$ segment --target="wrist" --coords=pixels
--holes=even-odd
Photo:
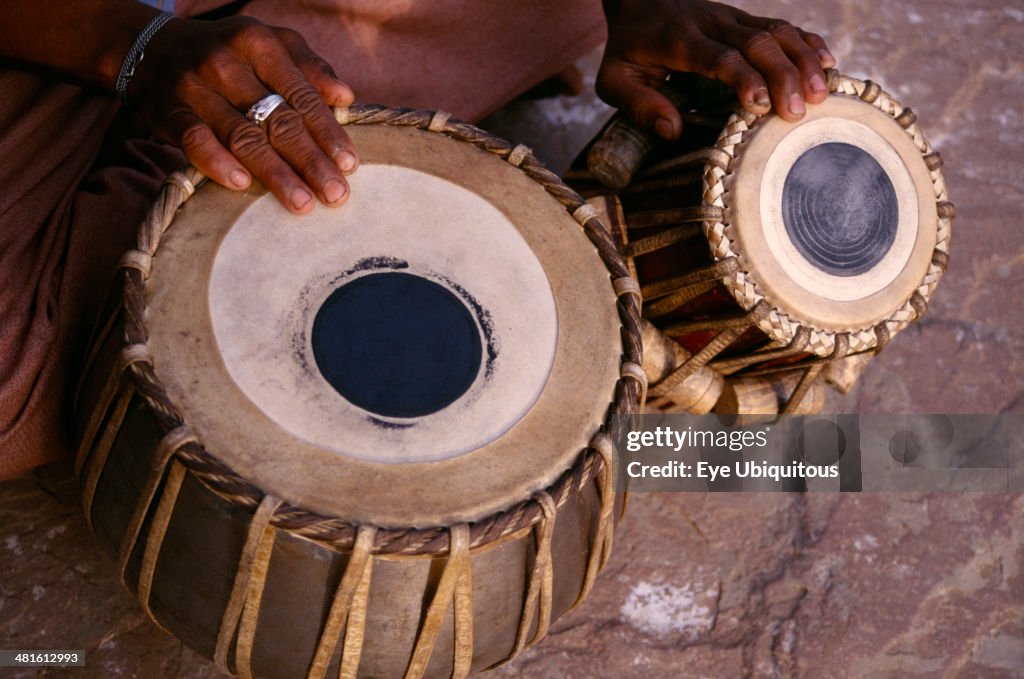
[[[112,92],[124,58],[140,31],[159,11],[135,0],[29,0],[25,2],[4,3],[4,18],[0,25],[0,56],[28,65],[44,67],[65,75],[71,80],[89,83]]]
[[[124,57],[116,79],[114,89],[115,93],[123,103],[127,103],[128,87],[134,76],[136,69],[143,59],[150,42],[153,38],[175,15],[170,12],[161,12],[150,20],[138,34]]]
[[[148,5],[133,1],[131,7],[122,5],[119,12],[114,16],[107,17],[110,27],[109,39],[100,45],[93,70],[97,76],[96,82],[107,91],[116,93],[118,78],[134,45],[148,25],[164,13]]]

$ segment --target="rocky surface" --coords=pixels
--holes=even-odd
[[[649,493],[635,495],[617,536],[615,552],[588,602],[556,623],[547,639],[491,677],[835,677],[985,679],[1024,677],[1024,497],[1007,494],[930,494],[798,495]],[[920,124],[946,160],[946,178],[958,209],[950,267],[924,320],[906,331],[869,368],[853,393],[831,399],[830,408],[841,412],[1021,412],[1024,408],[1024,259],[1018,234],[1024,199],[1024,2],[950,0],[806,2],[751,0],[741,5],[753,13],[781,16],[826,35],[845,72],[881,82],[917,111]],[[0,648],[81,648],[89,653],[86,669],[41,671],[40,676],[213,677],[219,675],[209,663],[153,627],[115,580],[112,557],[100,551],[82,519],[68,467],[57,465],[0,486]],[[608,113],[590,96],[516,103],[487,122],[491,128],[534,147],[560,170]],[[36,676],[28,671],[0,670],[0,676]]]

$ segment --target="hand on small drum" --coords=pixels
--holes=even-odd
[[[773,108],[784,120],[797,121],[805,114],[805,102],[821,103],[828,93],[823,69],[836,65],[822,37],[804,31],[782,20],[758,17],[729,6],[705,0],[645,0],[605,0],[610,35],[596,83],[600,98],[624,110],[633,122],[670,140],[679,137],[683,123],[673,104],[657,90],[671,71],[690,72],[719,80],[735,89],[743,107],[756,114],[766,114]]]
[[[211,22],[173,20],[158,32],[146,48],[145,55],[128,87],[129,102],[138,107],[159,138],[182,148],[191,163],[217,183],[237,191],[248,187],[254,175],[292,212],[304,213],[313,208],[314,195],[327,206],[344,204],[349,191],[345,176],[355,170],[358,160],[354,146],[328,106],[346,106],[354,100],[352,90],[337,78],[330,66],[315,54],[296,31],[269,27],[251,19],[235,17]],[[249,107],[275,92],[285,98],[260,125],[246,118]]]

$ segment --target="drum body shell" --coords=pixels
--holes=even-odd
[[[637,367],[629,378],[619,362],[640,365],[639,303],[611,283],[629,276],[603,226],[584,207],[583,200],[531,158],[528,152],[440,114],[355,106],[344,120],[361,124],[352,135],[365,153],[364,164],[401,162],[371,151],[386,124],[401,126],[393,135],[412,140],[428,170],[456,139],[472,163],[516,175],[503,183],[490,182],[492,193],[513,206],[520,172],[545,189],[553,207],[552,223],[537,223],[551,262],[560,238],[578,241],[574,256],[599,264],[567,298],[557,296],[564,283],[551,283],[559,307],[558,342],[549,374],[560,375],[589,363],[595,371],[580,382],[604,385],[573,406],[591,411],[592,423],[545,439],[539,436],[516,457],[501,447],[507,439],[521,445],[545,418],[530,411],[480,449],[410,464],[406,482],[389,497],[388,482],[401,460],[333,462],[334,451],[309,461],[304,481],[275,478],[276,459],[294,451],[257,450],[259,437],[232,451],[233,438],[252,435],[214,400],[196,411],[204,371],[181,380],[165,347],[180,341],[185,356],[201,344],[216,346],[212,338],[197,339],[191,325],[146,326],[167,317],[167,274],[150,287],[150,267],[160,267],[159,240],[191,192],[198,173],[173,176],[148,220],[165,222],[156,232],[143,225],[138,248],[123,259],[76,396],[80,447],[77,465],[88,522],[103,543],[117,553],[122,580],[154,622],[225,669],[246,676],[447,677],[492,667],[543,637],[551,621],[584,598],[609,555],[615,520],[614,454],[607,428],[614,414],[635,412],[642,388]],[[577,385],[553,386],[550,377],[535,400],[541,407]],[[552,460],[546,469],[527,471],[503,468],[517,458]],[[477,479],[481,487],[501,489],[505,472],[514,479],[495,497],[459,485]],[[212,231],[200,221],[190,237],[174,235],[180,243],[201,242]],[[247,463],[271,483],[261,486],[233,468]],[[603,356],[564,356],[572,346],[594,346]],[[211,435],[209,422],[225,419],[228,434]],[[600,311],[572,308],[585,299],[600,300]],[[272,422],[266,444],[284,436]],[[224,459],[204,446],[215,439]],[[297,438],[294,450],[316,446]],[[330,495],[330,478],[337,480],[337,498]],[[226,370],[215,358],[210,373]],[[580,427],[579,416],[565,427]]]
[[[223,499],[189,473],[176,501],[153,578],[150,609],[157,623],[202,655],[212,659],[219,627],[238,567],[251,513]],[[255,634],[251,664],[253,676],[288,678],[306,675],[334,592],[343,574],[349,555],[283,531],[277,531]],[[376,558],[371,582],[360,677],[403,677],[430,594],[436,588],[447,557],[424,555]],[[529,528],[472,552],[474,670],[484,669],[512,655],[529,573],[537,556],[533,531]],[[158,425],[140,397],[132,397],[96,489],[91,515],[92,526],[103,544],[117,554],[153,460],[139,453],[159,446]],[[552,546],[553,576],[553,619],[566,611],[579,597],[600,509],[596,486],[592,483],[558,510]],[[451,676],[454,620],[449,610],[424,677]],[[125,573],[125,585],[137,597],[139,572],[155,509],[149,515]],[[337,676],[337,656],[328,669],[328,676]]]

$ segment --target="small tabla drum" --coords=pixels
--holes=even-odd
[[[735,94],[717,83],[691,75],[673,79],[666,90],[684,115],[684,139],[672,145],[635,130],[623,119],[614,119],[573,170],[566,178],[605,215],[642,288],[645,356],[652,407],[702,413],[805,413],[821,409],[823,377],[842,391],[848,390],[866,362],[910,322],[921,316],[947,263],[953,205],[948,202],[939,157],[915,123],[915,115],[875,84],[828,71],[829,97],[820,105],[810,105],[803,120],[792,124],[775,115],[759,117],[735,107]]]
[[[78,463],[86,515],[99,538],[116,550],[123,580],[155,622],[229,672],[262,677],[457,677],[500,663],[545,635],[551,621],[585,596],[609,554],[616,517],[612,415],[635,413],[645,385],[640,364],[639,299],[615,244],[590,207],[520,146],[514,147],[443,114],[360,106],[337,111],[363,158],[345,207],[293,217],[261,188],[238,194],[207,183],[192,195],[200,176],[193,171],[171,177],[118,272],[119,288],[90,356],[78,396],[81,444]]]

